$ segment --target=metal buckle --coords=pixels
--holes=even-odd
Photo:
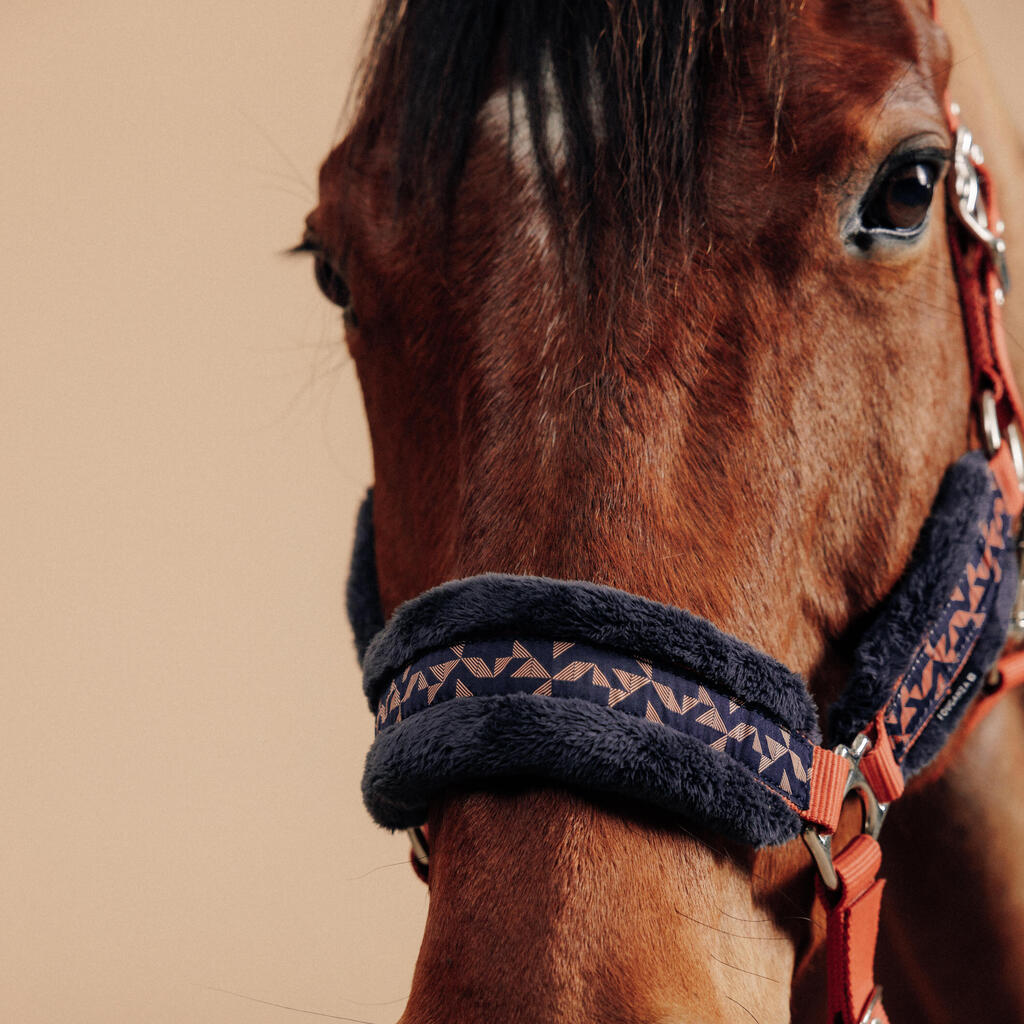
[[[858,1024],[881,1024],[881,1019],[873,1016],[875,1008],[880,1006],[882,998],[882,985],[876,985],[869,1001],[862,1015],[859,1019]]]
[[[409,838],[413,856],[416,861],[422,868],[429,869],[429,849],[425,835],[420,827],[413,827],[406,830]]]
[[[1010,453],[1019,486],[1024,490],[1024,447],[1018,427],[1015,421],[1006,428],[1006,435]]]
[[[998,420],[996,399],[992,390],[984,390],[981,394],[980,399],[982,430],[987,455],[990,459],[995,456],[1002,444],[1002,436]]]
[[[961,124],[957,129],[954,147],[953,172],[949,177],[954,209],[960,221],[974,237],[986,247],[1000,281],[1003,296],[1009,289],[1010,282],[1006,256],[1006,244],[1002,236],[1004,227],[1002,221],[990,226],[984,202],[978,169],[984,162],[984,156],[969,130]]]
[[[843,795],[844,801],[851,792],[856,791],[862,803],[863,817],[862,832],[877,840],[889,806],[887,803],[881,803],[859,768],[860,761],[873,745],[866,734],[860,732],[849,747],[839,743],[833,752],[849,761],[850,769]],[[811,853],[825,886],[832,891],[839,889],[839,879],[834,864],[832,848],[833,835],[823,834],[818,828],[809,826],[803,831],[803,838]]]
[[[1019,489],[1024,490],[1024,444],[1016,421],[1010,422],[1003,432],[999,424],[996,397],[991,389],[982,390],[979,400],[982,436],[988,458],[993,458],[999,450],[1005,438]]]
[[[1010,423],[1002,433],[998,424],[994,394],[986,389],[981,396],[981,410],[982,432],[987,452],[990,458],[998,451],[1004,436],[1007,444],[1019,487],[1024,491],[1024,445],[1017,422]],[[1024,525],[1017,537],[1017,559],[1018,573],[1017,590],[1007,633],[1007,649],[1020,649],[1024,644]]]
[[[1018,650],[1024,647],[1024,523],[1022,523],[1017,539],[1017,560],[1018,576],[1016,597],[1011,613],[1007,636],[1007,650]],[[1007,427],[1006,436],[1014,467],[1022,490],[1024,490],[1024,449],[1016,422]],[[998,663],[993,670],[998,674]]]

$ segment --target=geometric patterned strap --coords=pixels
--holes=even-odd
[[[460,643],[423,654],[386,687],[378,704],[376,731],[385,732],[412,716],[449,701],[512,694],[527,694],[541,701],[580,700],[606,708],[615,713],[636,716],[702,741],[712,750],[742,766],[797,813],[805,818],[812,801],[812,782],[817,748],[808,738],[705,684],[618,652],[577,642],[524,638]]]
[[[1000,489],[993,484],[987,513],[978,524],[978,541],[940,614],[921,638],[907,669],[894,684],[890,697],[879,713],[896,764],[902,766],[910,750],[936,715],[944,719],[966,694],[977,688],[979,680],[960,676],[992,611],[1002,574],[998,555],[1014,545],[1012,518]]]
[[[727,759],[806,822],[829,834],[836,828],[850,773],[850,761],[814,743],[815,738],[751,699],[740,700],[687,668],[667,669],[647,658],[578,641],[508,635],[441,646],[417,655],[392,677],[381,674],[376,719],[378,735],[390,734],[401,722],[452,702],[507,696],[539,702],[581,702],[607,710],[615,719],[624,714],[697,741],[718,758]],[[977,539],[962,546],[966,563],[952,581],[946,600],[938,604],[899,678],[891,685],[871,721],[856,726],[874,737],[874,748],[864,759],[863,772],[880,800],[885,803],[901,794],[907,756],[931,723],[954,723],[980,683],[975,646],[993,615],[1004,570],[999,560],[1012,551],[1013,518],[1000,488],[989,476],[977,496],[971,530]],[[557,748],[570,750],[580,738],[572,733],[582,721],[571,714],[558,714]]]

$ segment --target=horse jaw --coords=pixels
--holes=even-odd
[[[477,1022],[532,1020],[587,1024],[598,1021],[721,1024],[750,1017],[762,1022],[787,1020],[795,927],[785,928],[750,889],[748,854],[712,840],[708,844],[667,823],[631,817],[558,792],[537,791],[472,796],[447,802],[432,815],[431,907],[410,1000],[402,1022],[448,1021]]]

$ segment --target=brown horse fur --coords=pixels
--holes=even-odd
[[[584,285],[564,255],[532,147],[509,117],[499,62],[467,148],[447,226],[434,204],[411,197],[396,211],[393,171],[400,140],[383,86],[368,91],[352,132],[323,165],[320,202],[308,226],[353,297],[346,335],[360,376],[373,441],[378,568],[384,611],[446,579],[491,571],[593,580],[692,610],[807,675],[822,707],[834,696],[858,622],[889,590],[903,567],[944,470],[969,444],[969,388],[964,345],[938,199],[922,242],[889,255],[856,255],[840,233],[888,153],[910,135],[949,148],[941,101],[951,62],[948,45],[917,0],[806,0],[788,26],[784,90],[757,49],[757,24],[735,35],[743,72],[706,83],[699,217],[666,208],[665,230],[635,239],[645,257],[624,264],[614,216],[595,215]],[[452,794],[432,812],[431,908],[405,1021],[779,1022],[794,1019],[819,1019],[821,916],[813,904],[810,861],[801,843],[753,854],[630,808],[605,806],[555,790]],[[979,892],[954,946],[994,928],[1001,942],[1024,920],[1018,867],[968,829],[968,810],[984,800],[980,730],[936,793],[953,801],[949,812],[922,794],[893,812],[892,919],[885,929],[881,972],[903,1020],[1024,1019],[1021,981],[956,982],[971,1014],[939,1013],[951,981],[928,947],[945,941],[942,911],[921,909],[946,893],[918,883],[938,818],[965,822],[932,861],[947,878],[965,878],[955,857],[979,852],[981,867],[964,892]],[[996,879],[1017,887],[1007,920],[984,895]],[[1020,738],[1023,720],[1013,707],[986,727]],[[991,801],[981,819],[996,828]],[[1013,761],[990,768],[1008,777]]]

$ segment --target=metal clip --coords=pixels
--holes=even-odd
[[[849,747],[840,743],[833,752],[849,761],[850,769],[843,795],[844,800],[852,792],[856,791],[861,800],[863,811],[862,832],[877,840],[889,806],[887,803],[881,803],[859,768],[860,761],[873,745],[866,734],[860,732]],[[811,853],[825,886],[832,891],[839,889],[839,879],[834,864],[832,848],[833,836],[810,826],[804,829],[803,838]]]
[[[982,433],[988,458],[994,457],[1002,445],[1002,436],[998,419],[996,399],[992,390],[983,390],[980,396],[980,404]]]
[[[1024,567],[1020,567],[1019,571],[1017,590],[1007,632],[1006,651],[1015,651],[1024,647]],[[1018,541],[1018,561],[1019,567],[1024,561],[1024,541]]]
[[[1018,427],[1015,421],[1006,428],[1006,436],[1019,487],[1024,491],[1024,447]]]
[[[1015,651],[1024,647],[1024,525],[1017,536],[1017,564],[1018,574],[1016,595],[1009,622],[1006,651]],[[1017,423],[1013,422],[1006,427],[1005,435],[1019,487],[1024,491],[1024,446]],[[996,684],[998,686],[998,669],[996,665]]]
[[[882,996],[882,985],[876,985],[865,1009],[857,1024],[881,1024],[881,1018],[875,1018],[874,1013],[876,1007],[880,1007]]]
[[[984,156],[969,130],[961,125],[957,130],[954,148],[953,172],[949,177],[954,209],[960,221],[973,236],[986,247],[998,276],[1004,293],[1008,291],[1010,284],[1002,222],[990,226],[984,202],[978,168],[984,163]]]
[[[416,862],[424,869],[429,869],[429,847],[423,830],[419,827],[413,827],[406,830],[409,838],[413,856]]]

